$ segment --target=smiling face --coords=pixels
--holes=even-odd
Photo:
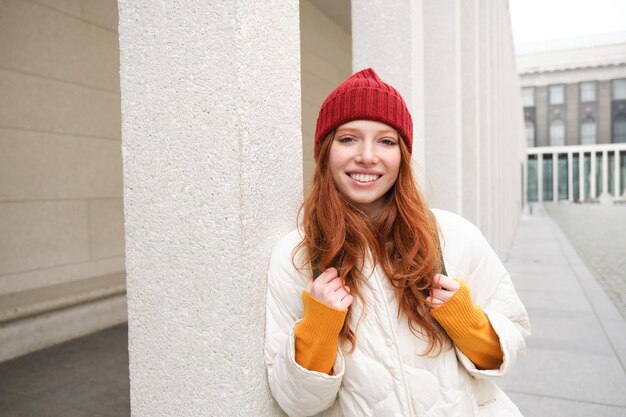
[[[401,139],[397,131],[384,123],[367,120],[355,120],[339,126],[336,130],[329,154],[328,164],[334,181],[340,192],[371,216],[375,216],[384,206],[386,194],[396,182],[399,171],[401,158],[400,143]]]

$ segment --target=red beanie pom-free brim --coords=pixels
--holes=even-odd
[[[332,131],[343,124],[356,120],[371,120],[384,123],[396,129],[404,141],[410,153],[412,152],[412,119],[405,102],[400,94],[395,88],[381,80],[377,73],[372,68],[367,68],[350,76],[328,95],[321,106],[316,125],[315,140],[315,156],[317,154],[321,141]]]

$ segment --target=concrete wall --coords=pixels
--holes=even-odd
[[[0,361],[55,343],[124,321],[126,317],[124,293],[124,242],[121,192],[120,107],[118,68],[117,11],[115,1],[79,0],[61,2],[13,0],[1,0],[0,5],[0,350]],[[93,301],[92,307],[72,307],[86,301]]]
[[[300,3],[301,78],[302,82],[302,111],[303,157],[303,168],[304,192],[308,191],[315,166],[313,155],[314,133],[319,110],[324,99],[332,90],[352,73],[351,35],[309,1],[303,0]]]

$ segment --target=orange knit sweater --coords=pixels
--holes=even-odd
[[[437,320],[460,350],[480,369],[496,369],[501,365],[503,358],[498,336],[493,329],[484,311],[478,306],[474,305],[471,299],[469,288],[465,282],[459,281],[462,285],[451,299],[432,312],[433,317]],[[304,312],[303,319],[295,328],[295,358],[297,363],[309,370],[330,374],[336,357],[339,335],[348,311],[335,309],[319,301],[310,295],[307,291],[302,291],[302,298],[304,305]]]

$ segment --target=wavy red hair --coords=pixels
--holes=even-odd
[[[435,274],[441,271],[441,262],[436,221],[424,201],[412,173],[410,161],[411,156],[404,142],[400,141],[401,159],[397,181],[387,193],[385,206],[375,218],[371,218],[355,204],[342,195],[335,185],[328,164],[330,150],[334,140],[334,131],[321,143],[315,156],[317,162],[311,189],[300,208],[299,215],[305,236],[294,252],[294,259],[297,252],[303,250],[306,265],[296,265],[297,268],[323,271],[334,266],[350,289],[352,295],[366,307],[360,288],[365,278],[361,272],[362,262],[370,249],[374,263],[380,265],[396,291],[400,312],[408,318],[410,329],[416,336],[420,335],[429,343],[425,354],[429,354],[442,347],[442,337],[435,326],[426,301]],[[340,335],[340,341],[352,351],[356,344],[356,334],[351,330],[350,323],[352,308],[350,308]]]

